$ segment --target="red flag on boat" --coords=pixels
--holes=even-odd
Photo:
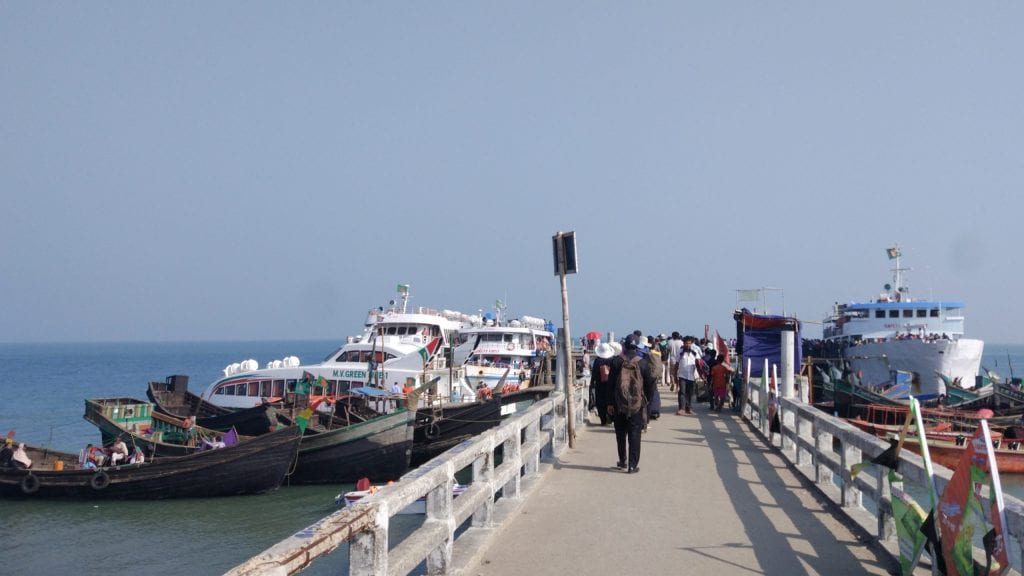
[[[424,364],[426,363],[433,357],[440,345],[441,339],[440,337],[436,337],[424,347],[419,352],[423,360]]]
[[[717,329],[715,333],[715,338],[714,342],[717,353],[723,356],[725,364],[729,366],[730,360],[729,350],[726,343],[720,336]]]

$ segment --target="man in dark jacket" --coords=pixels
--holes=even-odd
[[[609,343],[601,343],[595,347],[596,358],[591,369],[591,393],[593,400],[593,404],[597,411],[602,426],[606,425],[611,421],[607,409],[611,396],[613,363],[614,349]]]
[[[622,356],[613,358],[613,366],[618,376],[613,380],[615,388],[607,411],[613,416],[618,454],[617,468],[626,470],[630,473],[638,473],[639,465],[641,434],[647,408],[646,402],[641,398],[639,407],[631,405],[625,401],[621,392],[621,386],[624,374],[631,366],[638,366],[641,381],[639,393],[642,398],[644,389],[654,385],[654,379],[649,366],[641,365],[638,351],[639,339],[630,334],[623,343],[624,352]]]

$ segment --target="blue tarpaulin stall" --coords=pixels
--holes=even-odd
[[[794,331],[794,368],[798,370],[802,363],[802,352],[800,324],[796,318],[791,317],[754,314],[745,308],[734,312],[734,318],[737,323],[736,333],[737,337],[736,352],[742,356],[745,370],[746,361],[751,360],[750,376],[757,377],[762,376],[765,358],[771,364],[781,365],[782,331]]]

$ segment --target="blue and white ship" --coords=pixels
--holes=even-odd
[[[885,290],[875,301],[864,303],[835,304],[832,312],[823,322],[823,336],[826,341],[837,345],[862,385],[879,386],[890,383],[893,371],[912,372],[915,380],[916,393],[925,397],[942,394],[946,381],[958,383],[963,388],[974,388],[984,348],[984,341],[965,337],[964,303],[958,301],[942,300],[914,300],[902,274],[909,269],[901,267],[901,254],[898,246],[888,249],[889,258],[895,261],[893,284],[885,284]]]

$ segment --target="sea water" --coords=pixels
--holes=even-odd
[[[285,487],[269,494],[218,498],[147,501],[96,501],[0,499],[0,574],[220,574],[337,510],[333,497],[353,488],[349,484]],[[145,399],[146,383],[175,374],[189,375],[189,390],[198,394],[219,377],[226,365],[253,357],[263,366],[269,361],[295,355],[304,363],[317,363],[340,345],[332,341],[289,341],[279,342],[100,343],[66,344],[0,344],[0,364],[3,368],[0,407],[0,435],[13,430],[19,442],[76,453],[88,443],[99,443],[99,431],[83,419],[85,398],[125,396]],[[344,547],[313,565],[308,574],[345,573],[348,552]],[[398,542],[422,522],[422,517],[398,516],[392,520],[391,543]]]

